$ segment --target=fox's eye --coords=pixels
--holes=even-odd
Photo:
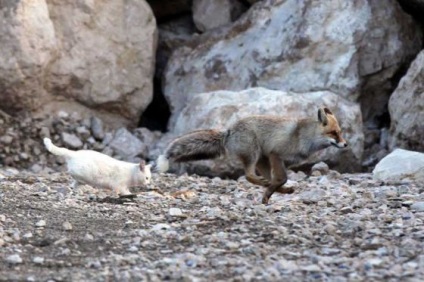
[[[338,135],[337,131],[332,131],[327,134],[334,136],[338,136]]]

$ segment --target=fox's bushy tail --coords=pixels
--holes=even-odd
[[[212,159],[225,154],[224,142],[226,133],[225,131],[211,130],[198,130],[187,134],[173,140],[162,155],[157,158],[155,166],[155,171],[160,172],[166,172],[169,168],[169,161],[178,162],[185,162],[190,161]]]
[[[53,154],[58,156],[62,156],[66,157],[71,155],[72,153],[72,151],[65,148],[63,148],[55,146],[49,138],[44,138],[43,141],[46,148],[49,152]]]

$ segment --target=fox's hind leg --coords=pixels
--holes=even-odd
[[[271,181],[271,170],[270,163],[268,158],[264,156],[262,156],[258,161],[256,164],[256,168],[260,175],[264,178],[269,181]]]
[[[257,175],[255,170],[256,166],[257,161],[258,163],[259,156],[253,154],[248,156],[244,155],[245,156],[239,156],[243,164],[245,173],[246,180],[255,185],[267,186],[269,185],[269,181],[263,177]]]
[[[279,156],[275,154],[271,154],[269,158],[271,168],[272,168],[271,184],[269,185],[264,193],[262,201],[263,204],[268,204],[269,200],[273,193],[277,191],[281,193],[285,193],[289,194],[295,191],[291,188],[284,188],[283,186],[287,181],[287,176],[286,169],[285,165],[283,161]]]

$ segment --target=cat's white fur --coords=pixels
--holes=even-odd
[[[118,160],[104,154],[90,150],[81,150],[75,151],[60,147],[55,146],[49,138],[43,138],[44,144],[48,151],[55,155],[64,157],[67,164],[68,171],[73,178],[79,183],[83,183],[98,188],[102,188],[111,189],[119,195],[130,195],[129,187],[149,184],[151,179],[151,169],[150,165],[146,165],[143,159],[139,164],[126,162]]]

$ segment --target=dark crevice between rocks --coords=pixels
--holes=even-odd
[[[148,5],[149,4],[156,19],[157,24],[163,23],[168,21],[176,17],[178,17],[185,13],[191,13],[192,0],[175,0],[171,1],[153,0],[147,0]]]
[[[424,1],[420,1],[402,0],[398,0],[398,2],[403,10],[408,14],[412,16],[416,21],[420,23],[423,29],[424,29],[424,19],[423,15],[424,9]]]
[[[160,79],[154,77],[154,85],[153,100],[142,114],[138,126],[140,127],[144,127],[152,131],[158,130],[156,131],[166,132],[167,128],[168,121],[171,114],[169,106],[167,100],[166,100],[162,91]]]

